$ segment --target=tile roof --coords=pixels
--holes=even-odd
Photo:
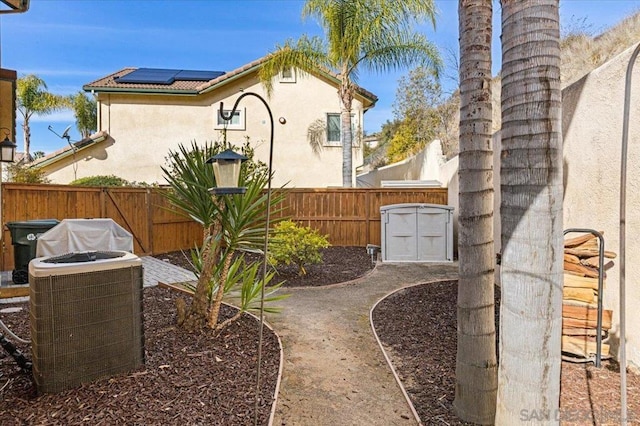
[[[117,82],[117,78],[124,76],[136,70],[138,68],[129,67],[89,83],[83,87],[85,90],[98,89],[113,89],[137,91],[137,90],[146,91],[182,91],[190,93],[197,93],[197,87],[202,84],[202,81],[192,81],[176,80],[172,83],[168,85],[164,84],[158,84],[124,83]]]
[[[94,81],[83,86],[84,91],[92,90],[108,92],[113,91],[159,93],[194,94],[198,94],[211,90],[216,86],[243,74],[255,70],[264,62],[268,59],[268,56],[264,56],[209,81],[192,81],[176,80],[170,84],[125,83],[117,82],[117,78],[128,74],[137,69],[132,67],[123,69],[100,79]],[[356,86],[357,93],[362,96],[369,99],[374,105],[377,100],[377,96],[361,87]],[[332,72],[324,70],[318,70],[318,73],[333,79],[338,85],[339,81],[339,76]]]
[[[43,157],[39,158],[27,165],[30,167],[40,167],[45,164],[42,163],[49,164],[66,157],[76,151],[102,141],[106,139],[109,135],[106,131],[102,130],[93,134],[88,137],[73,143]]]

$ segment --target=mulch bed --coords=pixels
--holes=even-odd
[[[254,425],[256,383],[258,321],[247,314],[216,337],[209,331],[198,333],[188,333],[175,326],[175,300],[178,293],[162,288],[145,288],[144,296],[145,365],[136,371],[100,380],[55,394],[37,395],[31,376],[22,372],[6,353],[0,348],[0,425],[40,424],[55,425],[85,424],[98,425],[129,424],[195,424],[218,425]],[[270,415],[280,359],[280,351],[277,337],[265,326],[262,354],[261,385],[261,397],[258,410],[258,424],[266,424]],[[0,305],[0,309],[16,305],[23,308],[20,313],[2,314],[2,319],[19,337],[29,336],[28,303],[15,305]],[[229,318],[236,310],[223,305],[221,319]],[[30,358],[30,345],[19,345],[22,352]]]
[[[88,384],[61,393],[37,396],[30,376],[22,373],[10,357],[0,349],[0,425],[26,424],[184,424],[243,425],[253,424],[255,397],[258,324],[253,317],[246,316],[216,337],[210,333],[188,334],[175,326],[175,292],[160,288],[144,289],[144,312],[146,365],[137,371]],[[387,348],[418,413],[425,425],[465,425],[452,414],[451,405],[454,397],[456,342],[456,282],[449,281],[412,287],[396,293],[380,303],[373,314],[376,330]],[[620,405],[619,371],[616,362],[605,361],[599,370],[590,364],[562,363],[561,413],[565,425],[601,425],[617,423],[614,416]],[[357,278],[372,270],[371,260],[364,248],[330,248],[323,250],[324,264],[308,267],[308,276],[300,277],[294,267],[280,272],[276,279],[286,279],[285,287],[325,285]],[[272,405],[279,360],[277,338],[265,327],[259,424],[266,424]],[[640,413],[640,376],[629,373],[627,377],[630,424],[637,424]],[[28,305],[20,304],[22,311],[17,314],[2,314],[1,318],[19,335],[28,336]],[[181,266],[189,267],[185,257],[179,252],[156,256]],[[225,319],[233,313],[233,308],[225,307],[222,314]],[[30,356],[30,345],[21,345],[22,352]]]
[[[455,387],[456,339],[457,328],[456,311],[457,281],[446,281],[410,287],[395,293],[379,303],[373,313],[373,320],[376,331],[393,361],[395,367],[424,425],[466,425],[452,413]],[[592,363],[582,364],[566,362],[562,363],[561,377],[560,416],[563,425],[608,425],[619,424],[620,408],[620,389],[619,366],[615,361],[603,361],[602,368],[595,368]],[[640,424],[640,375],[627,373],[628,424]],[[545,414],[532,409],[522,413],[524,419],[534,420]],[[496,323],[499,310],[499,289],[496,289]]]
[[[322,257],[322,264],[305,265],[306,275],[299,275],[297,265],[277,265],[277,273],[271,283],[284,281],[283,287],[308,287],[323,286],[352,280],[362,276],[371,271],[374,265],[370,256],[363,247],[340,247],[336,246],[320,250]],[[187,259],[188,253],[178,252],[170,252],[156,257],[189,270],[193,270],[191,263]],[[262,257],[254,254],[245,254],[245,260],[253,262],[262,262]]]

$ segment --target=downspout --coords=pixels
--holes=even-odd
[[[621,400],[621,425],[627,426],[627,391],[626,368],[626,268],[625,260],[626,252],[626,199],[627,157],[629,130],[630,103],[632,75],[633,67],[640,51],[640,43],[635,49],[630,58],[626,73],[624,107],[622,137],[621,164],[620,197],[620,284],[619,292],[620,302],[620,352],[619,356],[620,372]]]

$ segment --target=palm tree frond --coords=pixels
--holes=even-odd
[[[326,52],[326,47],[321,39],[317,37],[310,37],[303,35],[298,41],[287,40],[283,46],[278,45],[274,51],[269,54],[268,58],[263,64],[259,72],[259,77],[266,89],[268,94],[272,94],[273,84],[273,80],[283,71],[293,68],[302,72],[301,76],[311,73],[319,68],[324,69],[331,69],[331,65],[328,60]]]
[[[436,77],[440,74],[443,64],[436,45],[430,42],[422,34],[415,33],[411,34],[397,34],[384,40],[376,40],[366,47],[366,53],[361,59],[357,65],[374,72],[385,72],[394,69],[419,65],[431,69],[434,73]]]

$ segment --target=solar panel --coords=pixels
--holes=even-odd
[[[117,83],[150,84],[169,85],[177,81],[208,81],[216,78],[224,74],[224,72],[216,71],[188,70],[165,69],[147,68],[140,68],[116,79]]]
[[[216,78],[224,74],[224,72],[216,71],[187,70],[181,70],[175,77],[176,80],[191,81],[208,81]]]
[[[180,70],[146,68],[145,68],[140,68],[120,77],[115,80],[120,83],[158,84],[169,85],[175,81],[175,76]]]

